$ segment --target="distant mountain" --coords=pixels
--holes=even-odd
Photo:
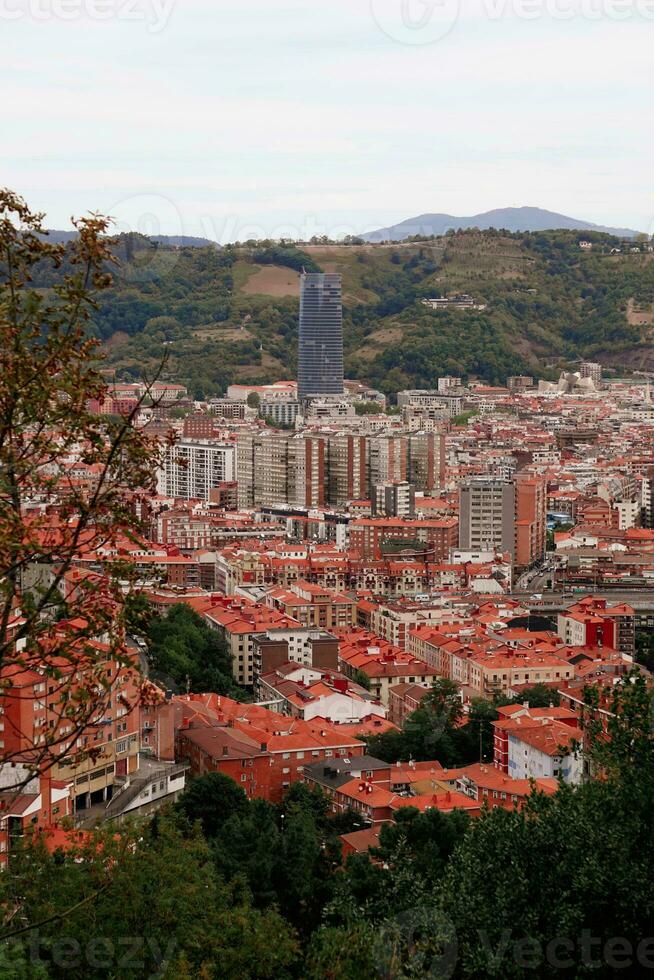
[[[632,237],[638,233],[632,229],[606,227],[535,207],[497,209],[466,217],[459,217],[447,214],[424,214],[401,222],[392,226],[363,234],[360,237],[369,242],[392,241],[401,241],[414,236],[442,236],[450,230],[477,228],[484,231],[491,228],[504,229],[512,232],[553,230],[558,229],[601,232],[621,237]]]
[[[45,239],[52,244],[66,244],[76,239],[78,236],[77,232],[57,230],[48,230],[46,234],[39,236]]]
[[[217,243],[206,238],[190,236],[169,236],[161,235],[159,236],[148,236],[152,241],[165,246],[176,247],[187,247],[200,248],[210,246],[219,247]],[[67,244],[77,238],[77,232],[52,229],[47,232],[47,240],[54,244]]]

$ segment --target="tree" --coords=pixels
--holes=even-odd
[[[261,402],[260,396],[257,391],[253,391],[248,394],[247,399],[247,405],[250,407],[258,410],[260,406]]]
[[[355,402],[355,411],[357,415],[383,414],[383,410],[381,406],[375,402]]]
[[[374,953],[376,931],[371,925],[362,922],[352,927],[323,927],[315,934],[310,947],[307,965],[307,977],[312,980],[368,980],[378,974]]]
[[[246,692],[233,680],[231,655],[226,644],[216,631],[211,629],[203,618],[188,605],[180,603],[171,606],[166,616],[150,616],[145,627],[145,635],[148,645],[149,655],[155,675],[162,676],[166,682],[183,689],[190,683],[190,690],[201,693],[209,691],[241,700],[245,700]]]
[[[537,683],[530,687],[526,688],[512,699],[512,703],[528,704],[530,708],[557,707],[560,705],[560,696],[558,691],[542,683]]]
[[[79,848],[52,856],[39,842],[30,843],[16,856],[11,875],[3,876],[0,887],[3,904],[15,910],[12,926],[39,922],[38,932],[15,937],[30,952],[35,946],[51,977],[58,978],[72,975],[115,978],[142,976],[229,978],[284,978],[295,961],[298,947],[293,932],[274,909],[259,911],[252,908],[247,890],[237,881],[226,883],[216,875],[209,846],[200,834],[166,815],[157,816],[147,827],[123,826],[118,834],[111,828],[98,830]],[[67,945],[68,959],[63,956],[62,938]]]
[[[248,806],[248,801],[244,791],[233,779],[219,772],[213,772],[193,778],[175,806],[177,811],[192,822],[197,820],[201,822],[204,834],[210,839],[215,838],[226,821],[235,814],[244,815]]]
[[[267,908],[278,903],[278,885],[277,870],[280,857],[280,835],[279,822],[273,806],[262,799],[253,799],[244,812],[238,809],[223,824],[212,843],[212,849],[218,873],[226,882],[240,875],[247,882],[255,908]]]
[[[366,689],[369,692],[371,688],[371,681],[369,675],[362,670],[357,670],[354,675],[353,679],[355,683]]]
[[[98,366],[97,342],[89,339],[88,330],[96,303],[93,295],[110,287],[112,258],[105,234],[109,221],[96,214],[76,221],[77,239],[69,247],[47,243],[40,215],[33,213],[22,199],[8,190],[0,190],[0,669],[12,671],[14,684],[25,671],[39,670],[48,686],[50,700],[60,704],[60,719],[33,748],[30,767],[42,770],[75,748],[79,734],[110,698],[112,683],[108,661],[131,664],[125,653],[124,589],[132,578],[128,563],[119,559],[120,544],[137,536],[139,529],[128,499],[135,488],[155,489],[156,447],[133,423],[141,402],[124,418],[99,416],[92,406],[104,402],[109,387]],[[98,556],[99,574],[72,574],[81,551]],[[94,473],[90,485],[75,479],[72,461]],[[47,277],[48,289],[32,288],[34,278]],[[12,688],[5,686],[3,697],[12,698]],[[97,642],[102,635],[108,639],[104,647]]]
[[[463,712],[459,688],[456,683],[446,678],[438,678],[430,691],[422,700],[419,708],[408,716],[401,732],[390,730],[380,735],[369,737],[367,743],[369,753],[389,762],[413,759],[417,761],[435,760],[448,767],[465,764],[473,759],[467,758],[470,752],[466,735],[461,728]]]
[[[648,631],[642,630],[636,630],[636,660],[650,671],[654,671],[654,634]]]

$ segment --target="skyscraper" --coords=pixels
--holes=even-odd
[[[335,274],[302,273],[301,281],[298,363],[298,398],[302,400],[314,395],[343,395],[343,344],[342,321],[341,275]]]

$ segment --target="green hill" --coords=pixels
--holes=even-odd
[[[168,248],[131,235],[119,240],[117,251],[121,262],[113,289],[102,295],[94,326],[106,349],[108,364],[126,379],[154,369],[166,353],[166,375],[188,384],[197,396],[220,393],[233,380],[265,381],[294,376],[297,334],[299,269],[339,272],[343,276],[346,376],[364,379],[388,392],[407,386],[431,386],[439,374],[454,373],[499,382],[515,372],[550,377],[580,356],[596,359],[615,370],[654,370],[654,255],[643,245],[620,241],[605,234],[564,231],[521,233],[470,230],[429,240],[390,245],[342,244],[280,245],[269,242],[214,248]],[[422,299],[468,292],[484,310],[431,311]],[[593,250],[580,249],[579,240],[592,240]]]

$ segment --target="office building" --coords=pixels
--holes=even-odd
[[[302,273],[301,281],[298,363],[298,394],[300,402],[312,396],[343,394],[343,344],[342,319],[341,276],[336,274]]]

